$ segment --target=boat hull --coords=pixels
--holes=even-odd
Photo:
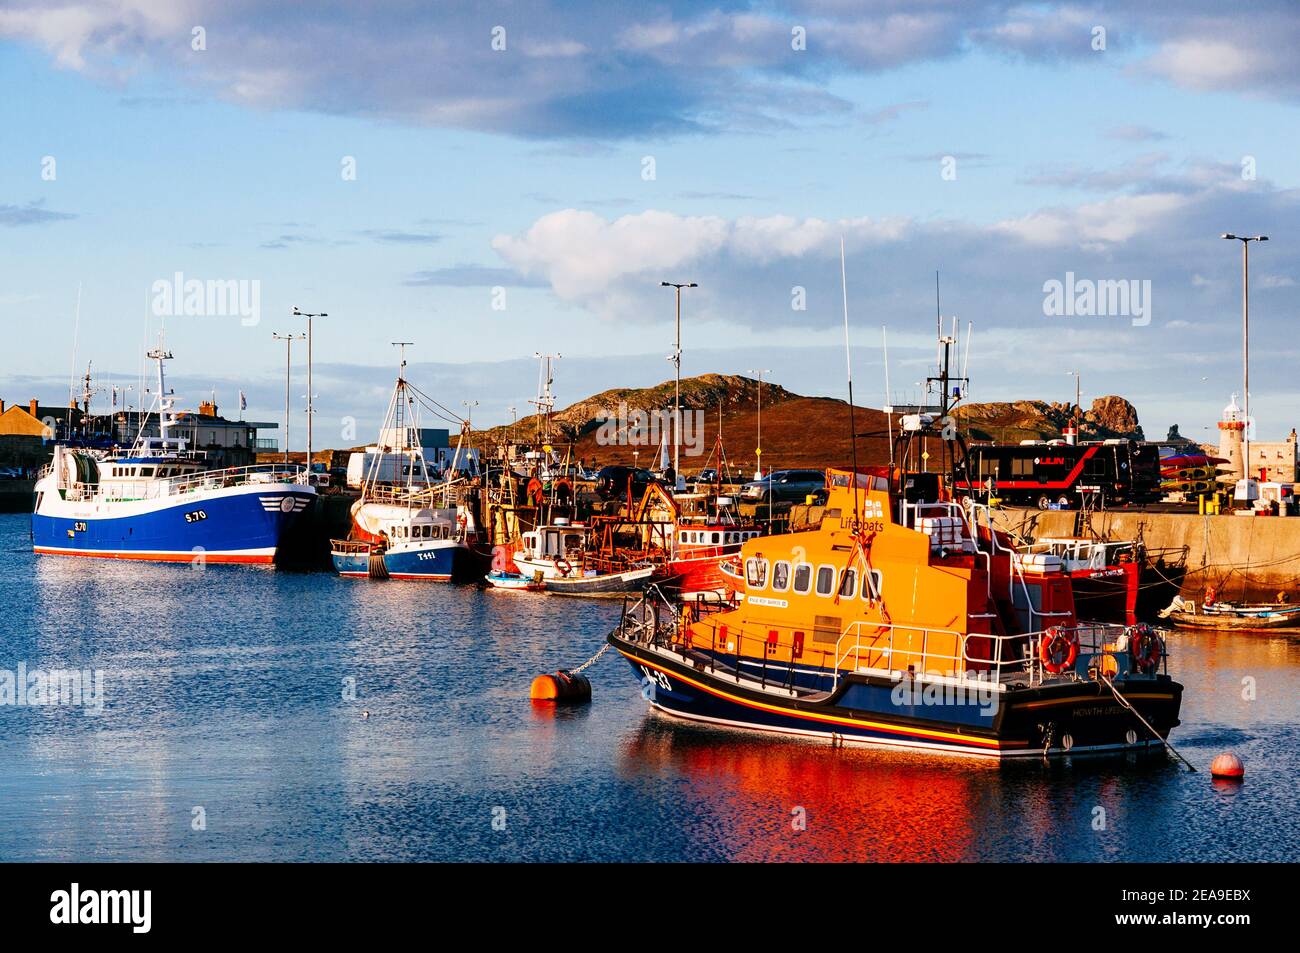
[[[506,591],[543,591],[546,587],[544,582],[533,577],[526,577],[518,573],[500,572],[491,572],[484,577],[491,588]]]
[[[548,593],[563,595],[616,598],[641,590],[650,582],[656,571],[652,566],[618,573],[613,573],[594,576],[572,576],[559,578],[553,577],[545,579],[545,588]]]
[[[382,558],[387,577],[395,579],[434,581],[450,581],[463,569],[462,564],[469,552],[464,545],[453,541],[448,541],[439,545],[384,551]],[[371,553],[367,551],[341,551],[337,549],[332,553],[333,564],[339,575],[356,578],[371,576]]]
[[[273,564],[287,528],[312,504],[315,490],[301,485],[264,484],[192,494],[173,500],[82,502],[46,499],[32,516],[33,551],[40,554],[174,562]]]
[[[1070,574],[1075,604],[1078,617],[1092,621],[1131,625],[1138,623],[1138,603],[1140,588],[1141,567],[1136,563],[1130,562],[1100,570],[1075,572]]]
[[[785,666],[768,667],[763,688],[755,684],[755,672],[719,675],[702,652],[685,655],[660,652],[613,636],[609,640],[629,662],[653,708],[668,715],[699,722],[826,740],[832,743],[908,749],[993,759],[1073,755],[1162,748],[1162,744],[1100,682],[1063,683],[984,694],[972,691],[965,700],[958,691],[942,705],[929,704],[920,685],[901,695],[900,681],[851,673],[841,677],[835,690],[810,699],[784,690],[783,685],[818,679],[830,684],[830,673],[809,669],[793,676]],[[1163,737],[1178,723],[1182,687],[1163,675],[1126,681],[1118,688]]]
[[[1300,628],[1300,612],[1291,612],[1275,615],[1238,616],[1225,613],[1217,614],[1204,614],[1176,610],[1169,613],[1168,618],[1181,627],[1245,630],[1262,629]]]

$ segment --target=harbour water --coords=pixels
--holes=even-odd
[[[0,705],[0,860],[1015,860],[1294,861],[1300,818],[1294,807],[1300,770],[1300,635],[1179,632],[1170,639],[1170,670],[1187,688],[1175,744],[1201,771],[1195,774],[1162,757],[995,764],[775,740],[668,721],[649,714],[626,664],[609,653],[591,671],[595,701],[577,710],[534,708],[526,698],[532,675],[580,662],[596,650],[618,615],[618,604],[474,589],[450,584],[350,581],[330,573],[36,557],[30,551],[28,515],[0,515],[0,670],[102,669],[102,713],[71,707]],[[1208,762],[1223,750],[1237,751],[1248,767],[1243,785],[1211,782]]]

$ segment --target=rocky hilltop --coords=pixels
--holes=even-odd
[[[671,380],[652,387],[608,389],[553,413],[552,442],[575,445],[575,455],[588,463],[655,465],[660,439],[667,433],[673,405],[674,386]],[[732,465],[751,472],[756,464],[759,381],[744,376],[709,374],[682,380],[682,405],[686,414],[682,470],[691,472],[716,463],[715,449],[720,428],[724,450]],[[853,457],[848,404],[839,399],[801,396],[766,380],[762,385],[762,459],[765,466],[781,467],[848,465]],[[1077,410],[1070,404],[1026,401],[961,405],[957,414],[959,425],[969,440],[1006,442],[1056,438]],[[1121,396],[1099,397],[1081,416],[1081,439],[1144,438],[1135,407]],[[857,433],[857,457],[860,464],[888,463],[890,422],[881,410],[856,406],[853,423]],[[505,439],[532,441],[538,432],[539,417],[531,415],[510,426],[497,427],[475,436],[492,444]]]
[[[1079,440],[1093,440],[1117,438],[1145,439],[1135,407],[1124,398],[1114,395],[1097,398],[1086,412],[1074,404],[1028,400],[1005,403],[978,403],[959,406],[957,414],[959,423],[969,440],[1004,442],[1017,442],[1028,439],[1054,439],[1060,437],[1065,425],[1073,418],[1079,418]]]

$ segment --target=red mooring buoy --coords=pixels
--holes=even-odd
[[[1212,778],[1240,780],[1244,778],[1244,766],[1240,758],[1232,753],[1222,753],[1215,757],[1210,770]]]
[[[532,682],[530,688],[530,698],[535,701],[542,701],[576,703],[583,703],[591,701],[591,685],[587,678],[583,675],[561,670],[551,674],[538,675]]]

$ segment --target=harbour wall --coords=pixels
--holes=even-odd
[[[1294,602],[1300,592],[1300,517],[1247,517],[1115,510],[1082,514],[1075,512],[1007,508],[994,511],[994,521],[1002,528],[1025,538],[1077,535],[1115,540],[1141,539],[1153,556],[1163,552],[1186,552],[1186,574],[1182,590],[1185,597],[1200,596],[1208,585],[1213,585],[1222,599],[1272,600],[1279,591],[1285,591]]]

